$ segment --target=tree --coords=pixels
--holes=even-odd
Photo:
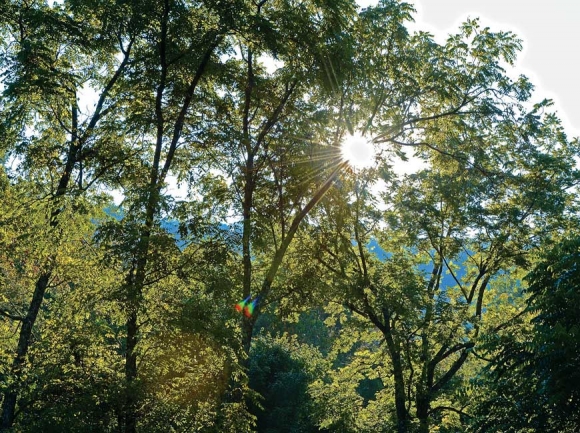
[[[335,215],[335,222],[323,221],[314,233],[319,239],[321,269],[333,276],[339,299],[365,323],[380,332],[393,378],[393,392],[397,430],[427,432],[431,421],[451,410],[466,418],[463,402],[452,400],[453,386],[466,362],[472,357],[482,336],[504,326],[491,311],[493,294],[501,285],[501,279],[527,268],[531,253],[552,236],[569,226],[573,204],[571,189],[577,181],[578,174],[574,168],[575,143],[567,140],[556,116],[541,113],[550,104],[544,101],[528,110],[519,102],[528,100],[530,85],[524,78],[511,82],[499,69],[498,56],[510,61],[518,47],[517,40],[508,35],[479,28],[476,22],[467,22],[459,35],[450,37],[446,45],[440,48],[417,34],[416,41],[421,48],[426,42],[435,58],[425,63],[428,73],[417,80],[420,105],[411,99],[406,119],[389,127],[377,141],[391,143],[396,149],[406,145],[413,146],[430,167],[399,180],[385,169],[384,218],[379,218],[369,202],[365,179],[343,184],[351,198],[335,198],[327,214]],[[387,254],[381,262],[366,247],[374,236]],[[445,79],[440,88],[432,84],[436,77]],[[508,287],[513,291],[519,289],[515,279]],[[412,107],[426,111],[413,113]],[[472,55],[477,61],[465,60]],[[454,72],[445,70],[451,64]]]
[[[60,219],[70,202],[67,196],[83,193],[123,158],[116,152],[115,135],[100,140],[94,137],[99,124],[107,115],[112,106],[111,93],[129,60],[132,41],[127,29],[130,25],[131,14],[114,14],[106,7],[90,10],[75,3],[51,6],[36,1],[28,2],[15,1],[3,4],[1,32],[6,42],[3,46],[2,70],[7,79],[3,84],[2,129],[11,132],[3,146],[12,155],[22,159],[21,171],[24,176],[34,177],[44,186],[34,192],[37,198],[49,197],[45,204],[49,217],[45,220],[49,231],[43,230],[50,243],[58,239]],[[10,385],[5,390],[2,405],[2,429],[7,429],[13,424],[18,396],[17,384],[32,341],[32,332],[50,281],[54,277],[51,265],[56,256],[47,256],[33,284],[35,288],[26,312],[21,318],[19,337],[12,363]],[[78,106],[78,96],[84,86],[98,89],[99,99],[93,110],[84,113]],[[122,59],[115,58],[120,44]]]
[[[20,180],[3,191],[0,244],[2,249],[0,256],[0,315],[2,319],[0,326],[1,390],[19,393],[16,415],[18,429],[22,431],[104,431],[108,425],[107,419],[114,415],[115,390],[118,380],[115,369],[115,347],[111,343],[110,310],[106,298],[107,289],[116,281],[113,273],[99,265],[101,252],[92,244],[94,225],[91,219],[99,219],[104,200],[78,200],[59,216],[61,223],[57,239],[50,236],[51,227],[46,224],[46,202],[32,198],[37,194],[36,186]],[[16,377],[11,369],[15,347],[18,342],[18,325],[25,316],[38,274],[42,271],[50,258],[51,277],[47,284],[47,291],[38,315],[27,356]],[[73,212],[74,207],[84,207],[83,212]]]
[[[526,290],[528,296],[525,321],[512,324],[501,335],[488,338],[487,347],[491,361],[479,384],[485,391],[481,396],[475,412],[477,416],[473,423],[473,431],[481,432],[502,431],[525,431],[572,432],[578,427],[580,412],[580,399],[578,393],[578,355],[580,351],[578,329],[578,305],[575,301],[578,297],[577,280],[578,238],[563,238],[542,254],[540,260],[526,277],[529,286]]]
[[[172,274],[171,268],[158,253],[167,248],[176,248],[175,241],[159,224],[167,203],[163,194],[167,179],[172,170],[179,169],[175,164],[177,151],[184,145],[183,136],[203,128],[203,120],[196,116],[205,111],[203,96],[198,96],[202,83],[220,63],[219,57],[228,47],[230,33],[239,30],[246,13],[245,2],[193,4],[167,0],[163,2],[146,2],[139,6],[144,11],[135,34],[134,56],[139,60],[132,63],[120,86],[126,100],[121,115],[130,122],[125,131],[125,141],[134,149],[144,150],[143,154],[130,162],[134,165],[124,172],[121,180],[124,187],[126,214],[118,226],[111,228],[110,234],[123,233],[126,242],[117,250],[123,257],[125,280],[123,286],[124,295],[123,303],[127,316],[126,327],[125,377],[127,386],[126,403],[123,420],[125,433],[136,432],[139,402],[138,345],[141,337],[139,315],[144,312],[143,291],[153,283]]]
[[[340,170],[336,167],[338,152],[330,146],[337,138],[325,138],[321,132],[329,132],[332,116],[319,107],[326,103],[332,107],[337,97],[331,91],[339,78],[330,75],[329,59],[333,53],[348,49],[349,36],[340,41],[339,35],[348,30],[354,15],[354,6],[351,0],[329,4],[265,1],[256,4],[248,17],[248,31],[235,37],[240,52],[230,57],[226,65],[228,73],[218,84],[218,91],[224,95],[217,104],[214,122],[202,137],[205,146],[213,151],[207,162],[207,180],[215,176],[216,169],[222,177],[229,177],[230,190],[227,196],[231,213],[240,218],[241,245],[237,246],[242,270],[239,298],[259,297],[260,301],[252,317],[242,319],[242,340],[238,360],[247,369],[254,327],[262,308],[286,293],[284,278],[277,281],[279,291],[271,290],[290,245],[306,215],[332,185]],[[244,382],[233,381],[225,404],[238,404],[243,401]],[[275,72],[269,72],[264,63],[275,60],[280,65]]]
[[[312,415],[313,403],[307,392],[308,385],[326,366],[317,350],[311,346],[299,344],[295,336],[286,335],[276,338],[265,335],[258,336],[254,343],[249,372],[251,388],[262,395],[258,406],[254,409],[257,415],[257,430],[261,432],[319,432]]]

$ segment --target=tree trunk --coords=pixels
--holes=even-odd
[[[408,429],[408,413],[406,407],[406,396],[404,384],[404,378],[400,358],[397,354],[393,359],[393,368],[395,383],[395,401],[397,421],[397,433],[407,433]]]
[[[135,388],[137,376],[137,358],[135,350],[138,338],[137,311],[131,311],[127,320],[127,339],[126,343],[127,347],[125,359],[126,359],[125,366],[126,390],[127,393],[125,402],[126,406],[125,411],[125,433],[135,433],[137,422],[137,406],[138,402],[137,391]]]
[[[404,381],[403,371],[399,352],[395,352],[392,357],[393,369],[393,374],[395,382],[395,402],[397,422],[397,433],[408,433],[408,412],[406,406],[406,395]]]
[[[125,51],[122,62],[104,88],[99,98],[94,112],[83,137],[79,136],[78,111],[76,90],[74,93],[74,101],[71,107],[71,120],[70,139],[64,169],[51,202],[52,207],[49,224],[54,230],[59,225],[58,218],[63,209],[59,206],[59,202],[68,191],[75,165],[81,162],[79,153],[82,148],[82,144],[87,140],[101,118],[103,113],[102,109],[106,99],[128,63],[133,40],[131,39]],[[11,370],[13,381],[5,392],[2,407],[2,419],[0,423],[0,431],[5,431],[11,428],[14,422],[16,405],[18,397],[18,385],[19,377],[31,343],[32,331],[38,315],[52,272],[47,270],[37,279],[33,296],[26,316],[22,322],[16,354]]]
[[[430,396],[426,393],[421,392],[417,395],[416,402],[417,418],[419,422],[419,426],[418,433],[429,433],[429,418],[430,400]]]
[[[405,383],[402,364],[400,347],[396,343],[393,337],[390,322],[390,314],[388,310],[384,308],[383,313],[384,323],[383,332],[393,367],[393,374],[395,382],[395,401],[397,424],[397,433],[408,433],[408,424],[409,418],[406,406],[406,398]]]
[[[251,295],[252,270],[251,249],[253,197],[255,188],[254,173],[254,156],[249,143],[249,130],[247,124],[247,112],[244,121],[244,125],[245,146],[248,153],[247,156],[244,177],[244,195],[242,205],[243,209],[242,248],[243,276],[242,296],[244,299]],[[251,344],[256,316],[252,317],[244,317],[242,314],[241,332],[241,346],[243,359],[240,362],[240,366],[245,373],[249,370],[250,352]],[[244,400],[243,389],[243,384],[232,376],[229,381],[228,391],[223,401],[226,403],[240,403]],[[249,101],[251,90],[251,77],[250,75],[248,87],[250,90],[246,89],[246,100]],[[251,52],[248,53],[251,62]]]
[[[13,426],[15,415],[15,410],[18,393],[18,384],[22,368],[23,368],[31,342],[32,332],[38,314],[51,276],[51,272],[45,272],[39,278],[36,283],[32,300],[28,309],[28,313],[22,322],[16,354],[12,366],[11,371],[13,380],[5,393],[2,408],[2,422],[0,427],[0,431],[6,431]]]
[[[142,231],[137,252],[137,263],[135,271],[131,270],[127,277],[127,320],[126,325],[127,329],[125,363],[126,394],[125,407],[125,433],[135,433],[138,419],[137,409],[139,397],[139,391],[137,387],[138,372],[136,347],[139,339],[138,313],[141,306],[142,295],[145,282],[151,234],[154,222],[154,218],[159,200],[159,190],[157,186],[156,171],[152,177],[150,194],[147,205],[145,220],[145,226]]]

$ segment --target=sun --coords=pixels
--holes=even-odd
[[[375,164],[375,150],[373,144],[366,138],[359,133],[355,133],[354,135],[350,135],[345,138],[341,144],[341,152],[343,160],[348,162],[349,165],[354,169],[360,170],[369,168]]]

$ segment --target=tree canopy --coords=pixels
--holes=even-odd
[[[386,0],[361,10],[354,0],[191,1],[187,0],[5,0],[0,3],[0,395],[2,432],[388,432],[574,431],[580,417],[577,370],[580,366],[576,274],[578,247],[578,139],[568,137],[549,100],[536,95],[529,79],[513,72],[522,41],[515,34],[487,27],[471,18],[441,42],[426,32],[408,30],[415,10],[409,2]],[[351,137],[370,142],[375,154],[364,169],[348,161],[341,148]]]

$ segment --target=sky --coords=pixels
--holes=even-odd
[[[569,137],[580,136],[580,79],[580,51],[578,47],[580,40],[580,0],[407,0],[414,5],[417,10],[414,28],[431,32],[439,42],[443,42],[445,35],[455,32],[460,24],[468,17],[480,17],[481,24],[489,27],[494,31],[509,30],[517,34],[523,41],[523,51],[519,56],[517,66],[518,72],[527,75],[536,87],[534,98],[538,100],[549,98],[554,100],[556,109]],[[377,0],[358,0],[360,6],[376,5]]]

